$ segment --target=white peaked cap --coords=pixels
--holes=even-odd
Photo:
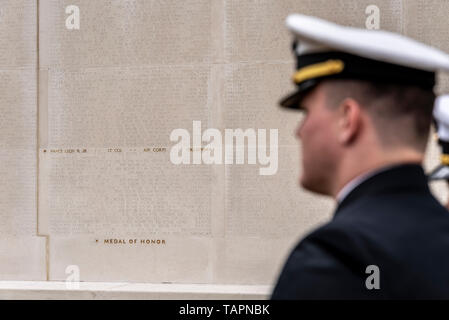
[[[442,95],[436,99],[433,113],[434,117],[437,122],[438,126],[438,135],[439,139],[445,141],[449,141],[449,95]]]
[[[288,29],[292,31],[301,44],[296,48],[299,55],[312,51],[338,50],[362,57],[403,66],[422,70],[435,72],[439,70],[449,71],[449,55],[440,50],[396,33],[378,30],[371,30],[342,26],[314,17],[298,14],[292,14],[287,17],[286,22]]]

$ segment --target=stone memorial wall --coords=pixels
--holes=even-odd
[[[292,135],[302,116],[298,113],[282,111],[276,106],[279,98],[292,89],[291,76],[295,64],[290,50],[292,38],[283,24],[288,13],[301,13],[320,17],[349,26],[380,29],[398,32],[448,51],[449,2],[441,0],[214,0],[0,0],[0,243],[0,280],[65,281],[75,274],[80,281],[231,285],[273,285],[289,251],[301,237],[330,219],[335,205],[332,200],[306,192],[298,186],[301,156],[299,144]],[[211,127],[222,136],[225,144],[226,129],[252,130],[260,140],[264,131],[268,148],[276,146],[275,170],[263,176],[260,169],[268,166],[258,151],[247,148],[241,164],[225,153],[223,163],[207,164],[201,156],[206,144],[195,145],[195,138]],[[190,163],[174,164],[171,157],[175,142],[170,137],[176,128],[190,133],[193,143],[186,147]],[[438,163],[439,150],[433,138],[430,142],[426,164],[427,171]],[[442,202],[448,195],[443,182],[431,185]],[[437,92],[448,93],[449,77],[442,75]],[[277,136],[270,136],[270,130],[277,130]]]

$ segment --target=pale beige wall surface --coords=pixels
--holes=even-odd
[[[16,188],[1,190],[1,229],[17,247],[14,254],[0,245],[1,259],[9,262],[0,266],[0,279],[65,280],[67,265],[79,265],[81,281],[227,284],[272,285],[289,251],[301,237],[330,218],[335,205],[332,201],[306,192],[297,186],[302,154],[292,134],[302,115],[280,111],[276,104],[280,97],[292,89],[290,78],[294,65],[290,49],[291,38],[284,25],[285,16],[295,12],[313,15],[351,26],[365,27],[366,7],[373,4],[380,8],[381,29],[402,33],[447,50],[447,20],[442,13],[447,5],[444,0],[431,2],[386,0],[371,1],[291,0],[199,0],[177,1],[142,0],[47,0],[33,1],[0,0],[0,68],[2,123],[1,158],[11,164],[0,169],[0,176]],[[191,131],[193,120],[201,120],[202,128],[279,129],[279,170],[274,176],[260,176],[258,165],[173,165],[169,159],[171,130],[181,127]],[[67,30],[65,8],[74,3],[80,8],[80,30]],[[439,150],[432,139],[426,162],[427,169],[438,163]],[[447,195],[444,183],[433,186],[441,200]],[[144,239],[165,240],[164,244],[141,244]],[[106,244],[104,239],[124,239],[125,244]],[[447,92],[446,76],[438,90]],[[17,15],[17,19],[5,20],[5,15]],[[14,269],[21,260],[28,266]],[[137,244],[130,244],[129,239],[137,239]]]
[[[45,280],[46,276],[45,245],[45,238],[37,237],[37,163],[36,159],[37,137],[36,131],[37,119],[37,9],[36,2],[27,0],[9,1],[1,0],[0,6],[0,182],[0,280]]]

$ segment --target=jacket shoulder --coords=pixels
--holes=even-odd
[[[381,293],[375,293],[366,288],[365,281],[367,276],[365,272],[367,267],[362,254],[363,250],[352,231],[340,223],[331,222],[317,229],[301,241],[292,251],[280,275],[272,296],[273,299],[337,299],[380,298]]]

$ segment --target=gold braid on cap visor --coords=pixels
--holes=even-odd
[[[442,154],[440,160],[441,160],[441,164],[445,165],[449,165],[449,155],[447,154]]]
[[[307,66],[300,69],[293,75],[293,81],[297,84],[307,80],[319,77],[327,76],[340,73],[344,70],[344,62],[340,60],[328,60],[328,61]]]

